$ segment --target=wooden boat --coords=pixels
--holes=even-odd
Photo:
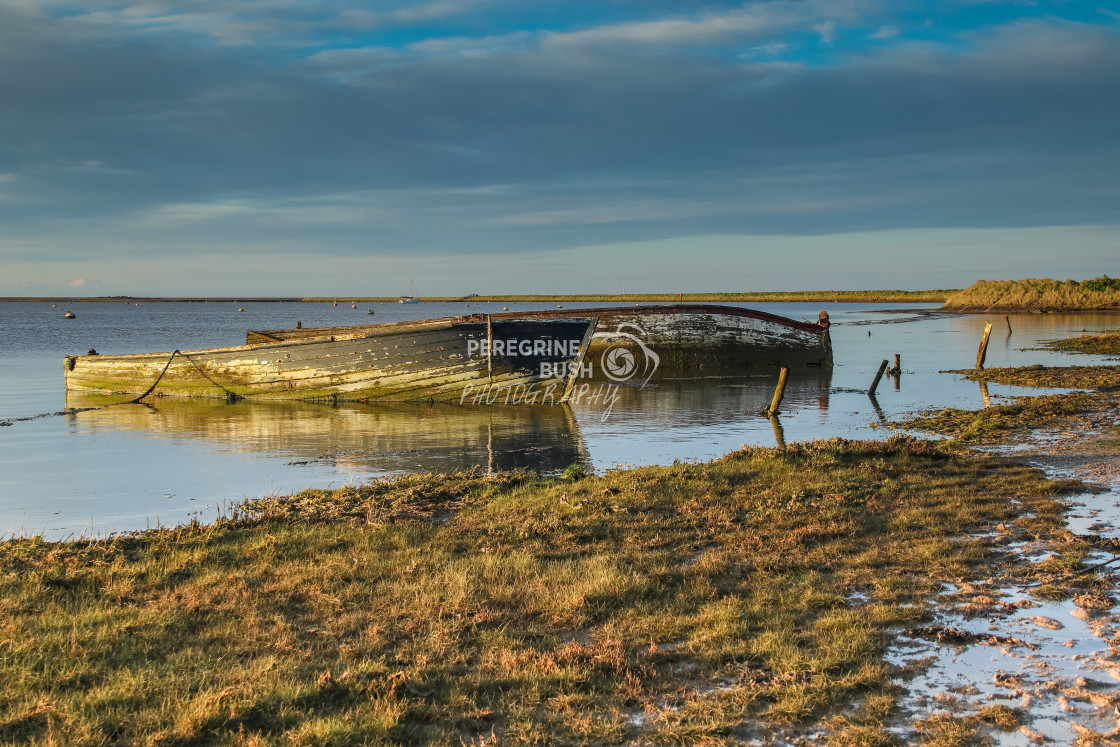
[[[736,371],[765,369],[786,366],[827,366],[833,361],[827,312],[821,312],[817,323],[799,321],[760,311],[740,307],[712,304],[674,303],[625,307],[563,309],[518,313],[519,317],[528,319],[573,318],[583,315],[596,317],[598,322],[587,357],[600,371],[607,366],[604,357],[620,347],[628,349],[638,361],[652,352],[658,359],[656,368],[659,374]]]
[[[592,317],[523,319],[518,315],[504,315],[500,318],[478,314],[416,322],[248,333],[249,345],[200,350],[137,354],[66,356],[65,367],[66,391],[122,395],[351,401],[461,401],[484,390],[498,395],[486,398],[485,403],[550,404],[562,402],[583,362],[596,323]]]

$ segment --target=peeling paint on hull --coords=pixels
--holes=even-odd
[[[826,327],[742,308],[703,304],[672,304],[578,310],[597,317],[599,321],[588,354],[595,361],[608,349],[619,345],[630,346],[623,333],[631,333],[636,326],[645,333],[643,342],[660,356],[660,370],[664,372],[764,368],[801,365],[822,366],[831,363],[831,343]],[[547,312],[547,318],[563,318],[555,312]],[[559,312],[567,317],[574,316],[573,312]]]
[[[410,323],[379,325],[339,330],[293,330],[292,340],[270,335],[271,340],[226,348],[146,354],[67,356],[65,364],[66,391],[103,394],[142,395],[158,380],[151,396],[358,401],[458,401],[465,391],[482,386],[532,386],[551,396],[550,402],[560,402],[568,380],[562,376],[542,375],[540,364],[579,364],[586,354],[594,320],[587,317],[558,320],[507,318],[496,320],[477,315]],[[556,344],[542,354],[486,355],[481,345],[489,336],[496,340],[525,339],[547,343],[567,343],[567,350]]]
[[[642,340],[661,358],[658,373],[677,373],[755,369],[785,366],[824,366],[832,363],[832,349],[827,327],[750,309],[714,304],[687,304],[686,303],[536,311],[492,315],[495,321],[509,316],[524,319],[571,319],[593,316],[599,320],[588,351],[588,359],[598,368],[602,354],[613,346],[637,347],[618,332],[620,325],[638,326],[645,334]],[[292,338],[296,335],[331,334],[375,329],[378,325],[355,327],[322,328],[315,330],[283,330],[247,333],[249,342]]]

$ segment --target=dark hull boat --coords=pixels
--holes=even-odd
[[[565,319],[583,315],[595,317],[598,321],[587,358],[599,369],[607,367],[604,358],[620,347],[629,349],[637,360],[656,355],[659,373],[688,373],[756,370],[780,367],[822,366],[831,365],[832,353],[827,312],[822,312],[818,323],[799,321],[751,309],[713,304],[666,304],[625,307],[586,308],[520,313],[526,319]]]
[[[491,393],[484,402],[508,404],[555,404],[564,400],[586,355],[596,320],[587,316],[558,319],[476,315],[422,321],[340,328],[299,329],[249,334],[249,344],[223,348],[143,354],[67,356],[64,363],[67,392],[119,395],[353,401],[473,401],[481,390]]]

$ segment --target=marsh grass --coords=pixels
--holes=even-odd
[[[1080,282],[1072,280],[1058,281],[1047,279],[1028,279],[1013,281],[979,281],[963,290],[950,294],[945,302],[944,309],[956,311],[1043,311],[1120,309],[1120,288],[1112,282],[1104,283],[1099,279]]]
[[[1056,388],[1087,389],[1105,391],[1120,389],[1120,366],[1085,366],[1051,367],[1039,365],[1024,366],[1026,367],[952,370],[943,372],[960,375],[972,381],[985,381],[1008,385],[1042,388]]]
[[[873,444],[833,440],[774,449],[746,448],[714,462],[613,471],[603,475],[548,479],[530,473],[421,475],[249,503],[221,521],[95,541],[54,544],[31,538],[0,544],[0,742],[7,744],[449,744],[726,743],[787,725],[828,722],[838,744],[886,744],[897,690],[883,657],[891,629],[923,620],[942,581],[976,577],[996,551],[971,532],[1027,514],[1059,515],[1062,486],[1013,461],[950,452],[931,442],[895,438]]]
[[[1041,342],[1042,347],[1069,353],[1079,353],[1112,356],[1120,356],[1120,330],[1111,330],[1093,334],[1069,338]]]
[[[939,433],[964,442],[984,444],[1021,441],[1027,439],[1037,429],[1069,426],[1077,416],[1094,412],[1112,404],[1110,400],[1103,401],[1089,394],[1058,394],[1052,395],[1020,397],[1007,404],[996,405],[978,410],[947,408],[937,411],[924,411],[913,417],[891,423],[892,428]]]

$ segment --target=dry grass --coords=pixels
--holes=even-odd
[[[982,280],[961,291],[952,293],[945,302],[944,309],[958,311],[1026,311],[1097,310],[1120,309],[1120,287],[1113,282],[1101,283],[1101,279],[1081,282],[1070,280],[1064,282],[1046,279],[1026,279],[1015,281],[994,281]]]
[[[642,468],[598,476],[545,479],[533,474],[414,476],[335,491],[307,491],[285,500],[252,502],[238,515],[218,522],[95,542],[52,544],[33,539],[0,544],[0,742],[7,744],[255,744],[728,743],[787,725],[826,722],[845,744],[887,744],[892,738],[883,729],[897,694],[883,658],[890,628],[922,621],[942,580],[974,578],[995,551],[971,532],[1028,513],[1058,518],[1059,485],[1014,462],[949,452],[931,443],[898,437],[881,443],[815,442],[786,449],[745,449],[711,463]]]

